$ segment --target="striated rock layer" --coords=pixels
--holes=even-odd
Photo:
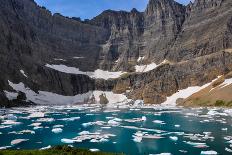
[[[57,14],[52,15],[46,8],[38,6],[33,0],[0,0],[0,85],[0,105],[15,105],[8,101],[3,91],[13,91],[9,85],[8,80],[12,81],[15,83],[23,82],[26,86],[36,91],[40,90],[52,92],[65,95],[73,95],[85,93],[91,90],[113,90],[118,93],[126,93],[130,98],[137,99],[142,99],[147,103],[159,104],[165,101],[167,96],[169,96],[181,89],[191,86],[202,85],[214,79],[219,75],[229,73],[232,69],[232,58],[230,50],[232,47],[232,0],[196,0],[192,3],[186,6],[180,4],[172,0],[150,0],[146,9],[143,13],[132,8],[131,12],[107,10],[98,16],[90,20],[82,21],[78,18],[70,18]],[[45,64],[63,64],[72,67],[78,68],[82,71],[92,71],[99,69],[114,71],[126,71],[129,72],[118,79],[103,80],[101,79],[92,79],[85,75],[78,75],[63,73],[47,68]],[[152,63],[159,64],[165,60],[165,63],[150,71],[145,73],[135,73],[135,65],[144,65]]]

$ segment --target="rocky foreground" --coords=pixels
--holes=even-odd
[[[159,104],[165,102],[168,97],[183,89],[194,86],[202,86],[222,75],[226,75],[232,71],[232,0],[196,0],[185,7],[173,0],[150,0],[145,11],[141,13],[134,8],[131,12],[107,10],[93,19],[83,21],[78,18],[71,18],[56,14],[52,15],[46,8],[38,6],[33,0],[0,0],[0,75],[0,106],[14,106],[36,104],[27,99],[32,96],[12,88],[10,82],[17,84],[22,83],[37,94],[42,91],[68,96],[87,93],[94,90],[109,91],[116,93],[122,93],[134,100],[143,100],[145,104]],[[121,72],[120,77],[103,78],[99,75],[103,70],[115,73]],[[70,69],[68,73],[56,68],[53,65],[58,65]],[[7,96],[6,91],[14,94],[14,98]],[[224,100],[228,102],[232,101],[232,97],[228,96]],[[191,105],[197,103],[191,100]],[[224,98],[224,95],[216,98]],[[217,91],[217,95],[222,94]]]

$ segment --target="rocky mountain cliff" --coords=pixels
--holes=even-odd
[[[19,105],[19,101],[8,101],[4,91],[13,91],[9,85],[9,81],[16,83],[22,82],[28,87],[32,89],[36,92],[40,90],[51,92],[64,95],[73,95],[85,93],[92,90],[112,90],[117,93],[126,93],[127,96],[133,99],[142,99],[147,103],[158,104],[164,102],[166,98],[179,90],[192,86],[202,85],[214,79],[219,75],[229,73],[232,69],[232,56],[228,49],[232,48],[232,0],[196,0],[192,3],[186,6],[180,4],[172,0],[150,0],[145,11],[140,12],[133,8],[130,12],[107,10],[98,16],[88,21],[82,21],[77,18],[71,18],[65,17],[59,14],[53,14],[45,8],[39,6],[32,0],[0,0],[0,75],[0,105]],[[98,69],[113,71],[123,71],[128,73],[119,78],[106,80],[100,79],[95,79],[83,74],[73,74],[65,73],[46,67],[46,64],[60,64],[78,68],[82,71],[94,71]],[[149,72],[141,73],[136,72],[135,65],[146,65],[151,63],[161,64]],[[22,104],[28,104],[23,101]]]

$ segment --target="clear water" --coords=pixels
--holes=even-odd
[[[39,149],[50,145],[52,146],[65,144],[60,140],[64,138],[71,139],[81,135],[78,134],[83,131],[88,131],[96,134],[97,131],[100,135],[98,140],[105,134],[112,134],[112,136],[106,137],[99,142],[90,142],[91,139],[81,141],[66,145],[71,145],[75,147],[93,149],[93,148],[109,152],[122,152],[126,154],[136,155],[137,154],[152,154],[169,153],[175,155],[187,154],[190,155],[197,155],[204,151],[214,150],[220,154],[232,154],[229,149],[232,147],[230,140],[232,140],[232,120],[230,115],[225,113],[219,109],[214,111],[206,109],[189,109],[169,108],[131,109],[111,110],[94,106],[86,107],[76,106],[74,107],[43,107],[21,108],[7,110],[6,114],[12,114],[18,118],[9,118],[21,123],[22,124],[14,125],[5,125],[6,117],[0,119],[0,148],[3,147],[8,146],[12,149]],[[29,118],[29,114],[37,111],[41,111],[45,114],[44,118],[53,118],[54,120],[42,122],[39,129],[36,129],[30,124],[39,122],[41,118]],[[61,133],[57,133],[51,132],[55,125],[63,125]],[[28,139],[28,141],[22,142],[11,146],[11,141],[16,139]],[[87,126],[82,123],[95,122],[98,121],[104,121],[97,124]],[[19,134],[19,132],[25,130],[30,130],[35,132],[34,134],[28,133]],[[72,118],[75,117],[80,117],[80,119],[69,120],[62,120],[62,118]],[[133,138],[136,132],[139,133],[137,138]],[[114,120],[117,124],[112,125],[112,120]]]

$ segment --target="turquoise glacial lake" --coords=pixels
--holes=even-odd
[[[188,109],[172,107],[136,108],[112,109],[101,107],[98,105],[84,105],[80,106],[39,106],[24,108],[0,109],[0,149],[45,149],[51,146],[62,145],[68,145],[72,147],[85,148],[95,151],[117,152],[121,152],[132,155],[141,154],[166,154],[179,155],[186,154],[190,155],[211,154],[232,154],[232,110],[199,108],[197,109]]]

